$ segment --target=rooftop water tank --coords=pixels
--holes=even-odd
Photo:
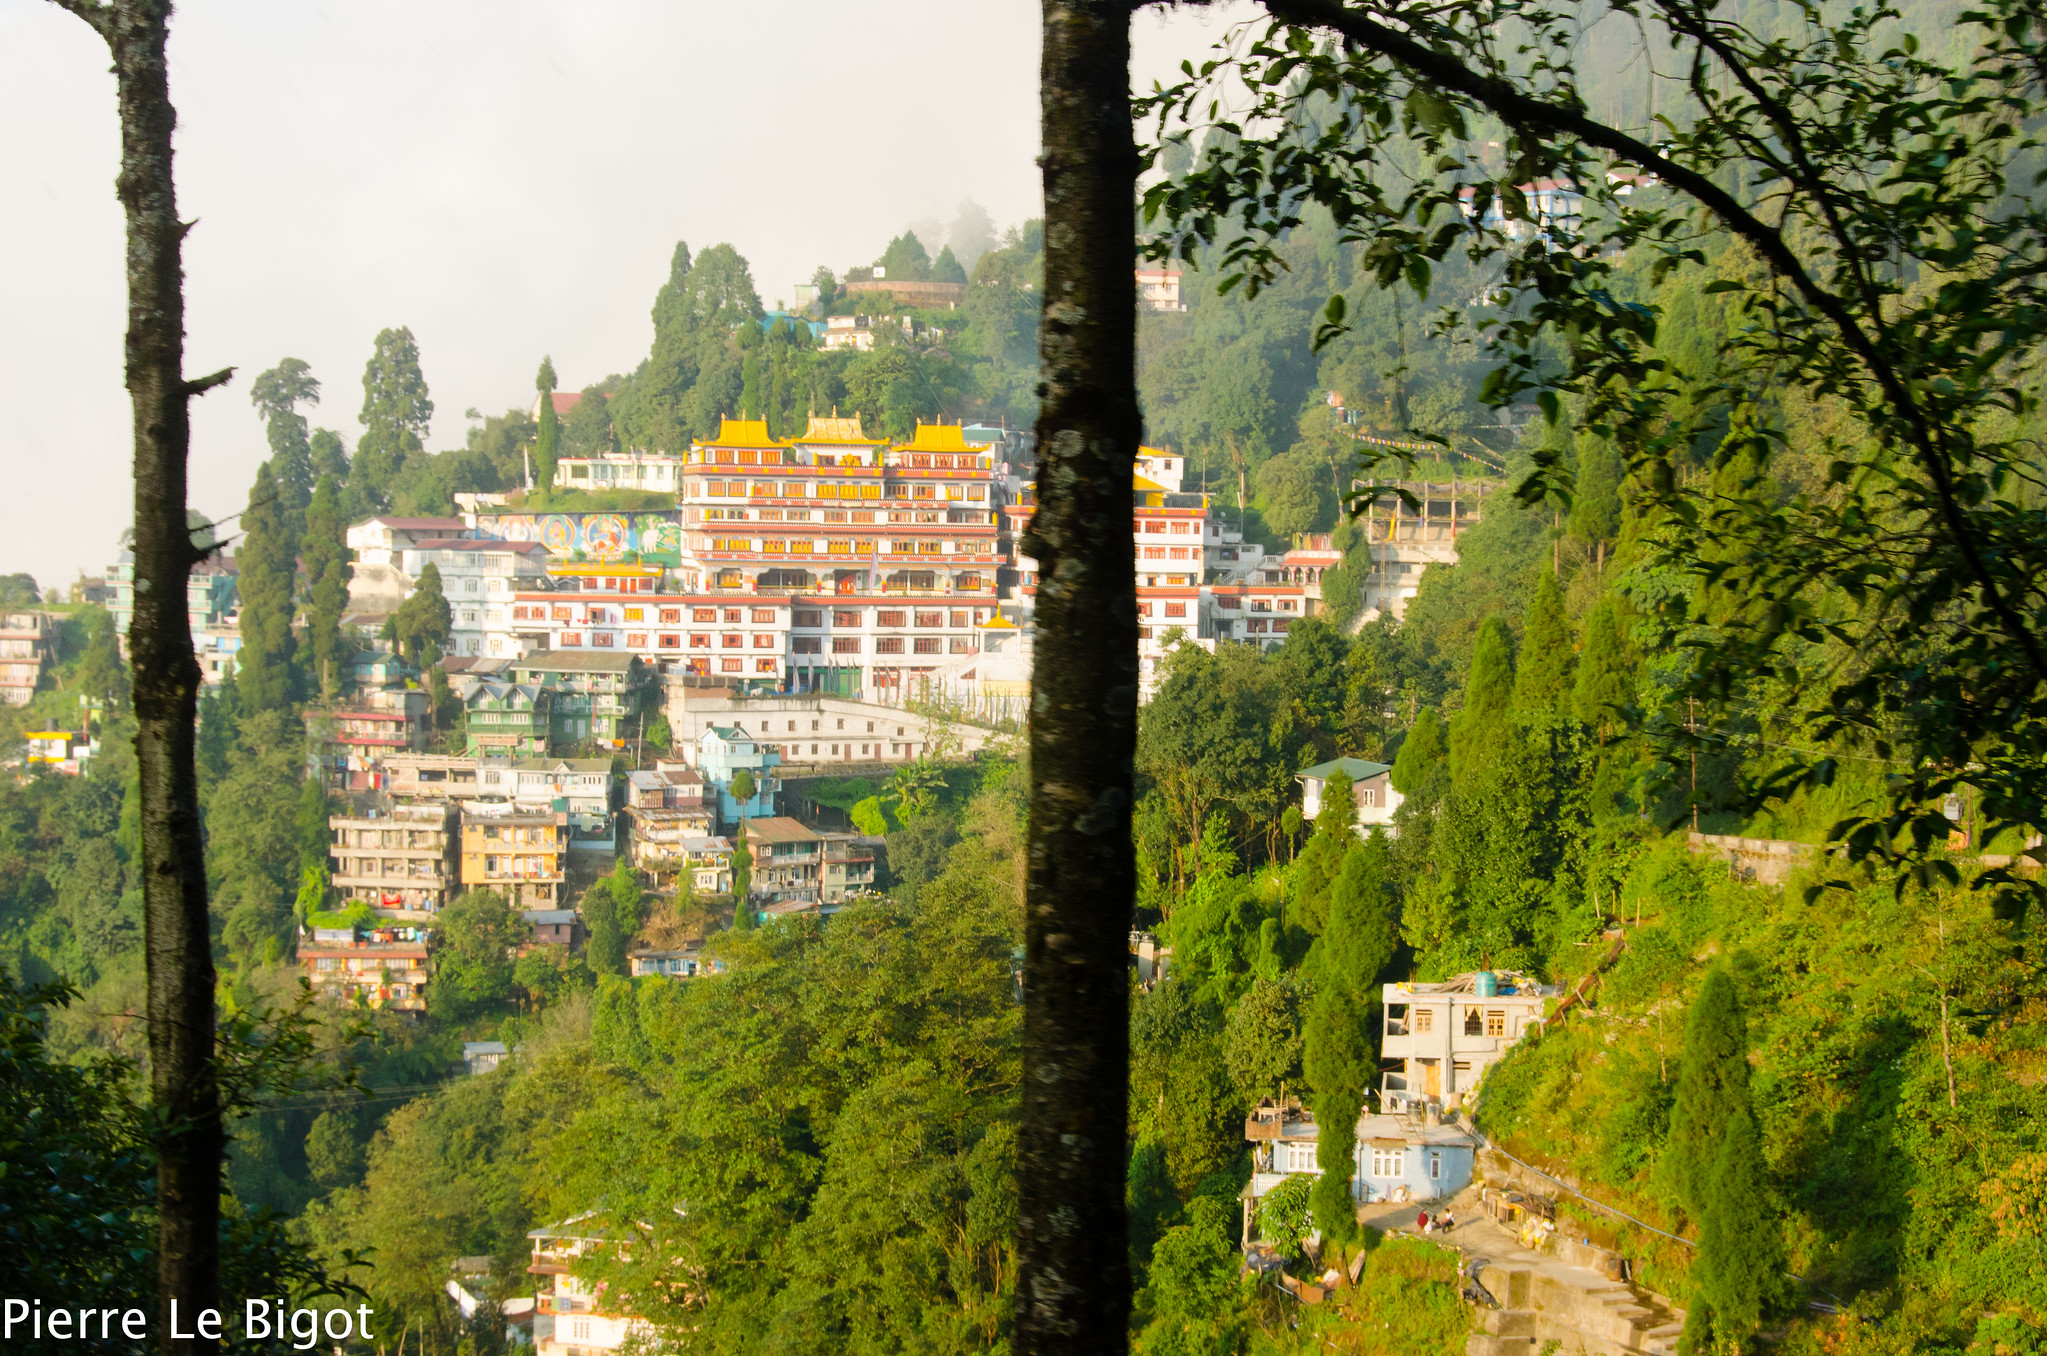
[[[1487,970],[1477,972],[1475,976],[1475,994],[1481,998],[1492,998],[1497,996],[1497,980],[1494,972]]]

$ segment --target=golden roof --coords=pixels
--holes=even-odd
[[[1166,487],[1134,474],[1132,480],[1132,490],[1151,493],[1166,493]]]
[[[827,443],[877,445],[885,443],[886,439],[871,439],[865,436],[859,417],[820,416],[811,414],[805,432],[794,441],[802,443]]]
[[[746,448],[777,448],[786,446],[785,442],[771,438],[765,420],[721,418],[721,427],[717,438],[697,441],[698,445]]]
[[[910,442],[899,445],[899,450],[923,452],[962,452],[985,451],[992,447],[990,443],[969,444],[964,440],[962,427],[958,425],[924,424],[920,422],[916,427],[915,435]]]

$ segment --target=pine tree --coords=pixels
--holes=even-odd
[[[637,933],[645,920],[643,916],[644,892],[637,873],[622,855],[607,880],[607,887],[612,898],[621,935],[628,938]]]
[[[1489,617],[1478,631],[1465,693],[1465,708],[1453,725],[1449,742],[1452,784],[1464,784],[1499,758],[1512,731],[1511,712],[1515,678],[1511,633],[1502,617]]]
[[[345,441],[338,432],[328,429],[315,429],[310,438],[311,466],[316,486],[320,477],[331,477],[338,487],[345,487],[350,467],[349,452]]]
[[[1513,702],[1518,719],[1531,726],[1549,726],[1569,719],[1572,695],[1571,672],[1573,664],[1572,641],[1560,589],[1553,574],[1544,573],[1524,618],[1523,638]]]
[[[1615,605],[1611,599],[1603,599],[1586,618],[1582,659],[1579,665],[1573,697],[1576,720],[1595,731],[1599,743],[1604,744],[1624,718],[1623,714],[1635,695],[1635,670],[1625,646]]]
[[[251,401],[265,422],[267,439],[272,453],[269,465],[276,480],[287,538],[294,541],[303,534],[305,513],[314,485],[314,468],[306,418],[295,409],[299,403],[318,404],[320,385],[304,361],[289,357],[256,378],[251,388]]]
[[[1624,469],[1619,453],[1608,440],[1589,433],[1579,433],[1577,440],[1577,466],[1574,502],[1568,523],[1569,532],[1593,550],[1598,560],[1604,562],[1607,544],[1618,531],[1621,510],[1620,487]]]
[[[1349,847],[1340,872],[1331,887],[1328,920],[1321,943],[1317,982],[1319,986],[1342,985],[1350,990],[1364,1009],[1373,1005],[1381,975],[1392,960],[1399,944],[1398,915],[1391,886],[1392,868],[1388,839],[1376,827],[1368,838]]]
[[[1404,739],[1396,756],[1389,778],[1393,787],[1405,797],[1413,797],[1422,791],[1429,773],[1445,759],[1447,753],[1443,725],[1435,709],[1423,709]]]
[[[305,534],[300,554],[306,570],[308,598],[306,636],[309,679],[318,686],[323,696],[330,699],[341,691],[345,682],[344,666],[347,650],[340,627],[347,609],[349,570],[340,488],[332,474],[322,474],[308,507]]]
[[[1707,1216],[1719,1143],[1728,1125],[1739,1116],[1751,1116],[1746,1024],[1735,979],[1725,963],[1709,970],[1688,1012],[1670,1128],[1660,1169],[1665,1184],[1691,1219],[1703,1223]]]
[[[1348,847],[1356,841],[1355,791],[1351,779],[1339,770],[1324,783],[1313,833],[1293,867],[1295,907],[1290,910],[1294,921],[1312,933],[1321,934],[1327,912],[1329,887],[1341,870]]]
[[[438,566],[430,562],[425,565],[410,594],[392,618],[393,632],[407,659],[416,664],[420,663],[428,647],[444,652],[452,630],[452,610],[446,599]]]
[[[1782,1302],[1787,1289],[1781,1227],[1770,1207],[1760,1134],[1752,1109],[1745,1104],[1723,1124],[1710,1172],[1697,1256],[1692,1269],[1694,1294],[1679,1348],[1685,1356],[1747,1347],[1768,1313]]]
[[[557,381],[550,355],[544,357],[536,377],[536,389],[539,393],[539,417],[536,443],[533,490],[538,504],[543,505],[552,491],[558,460],[560,425],[553,397]]]
[[[943,247],[931,267],[932,280],[944,283],[965,284],[968,280],[965,270],[948,244]]]
[[[735,836],[733,853],[731,858],[735,907],[733,927],[737,930],[750,930],[753,925],[753,913],[750,901],[750,891],[753,856],[747,842],[746,821],[742,818]]]
[[[408,327],[380,331],[363,376],[365,399],[358,420],[365,426],[350,472],[351,499],[378,513],[388,508],[391,485],[407,457],[421,452],[434,409],[421,368],[418,347]]]
[[[329,861],[329,846],[332,840],[329,824],[330,807],[323,783],[323,770],[315,768],[304,782],[295,821],[300,850],[301,871],[316,870],[324,873]]]
[[[585,892],[580,907],[587,936],[585,953],[590,969],[598,975],[621,975],[625,973],[626,941],[620,930],[616,905],[605,883],[601,882]]]
[[[239,667],[236,680],[241,711],[247,713],[290,705],[297,697],[296,644],[292,626],[295,609],[295,539],[287,538],[276,483],[268,464],[259,467],[243,522],[245,537],[237,557],[241,601]]]

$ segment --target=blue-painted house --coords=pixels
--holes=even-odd
[[[779,780],[773,773],[782,761],[779,747],[761,743],[738,727],[708,726],[698,740],[697,767],[709,791],[716,795],[720,823],[726,830],[736,826],[742,817],[750,819],[774,816]],[[743,769],[752,772],[756,794],[742,805],[732,794],[731,787],[736,774]]]

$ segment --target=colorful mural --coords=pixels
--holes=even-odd
[[[635,559],[649,564],[680,565],[681,513],[677,511],[646,513],[611,512],[584,514],[510,514],[480,515],[476,521],[479,534],[492,539],[519,542],[538,542],[562,560],[581,558],[604,563]]]

